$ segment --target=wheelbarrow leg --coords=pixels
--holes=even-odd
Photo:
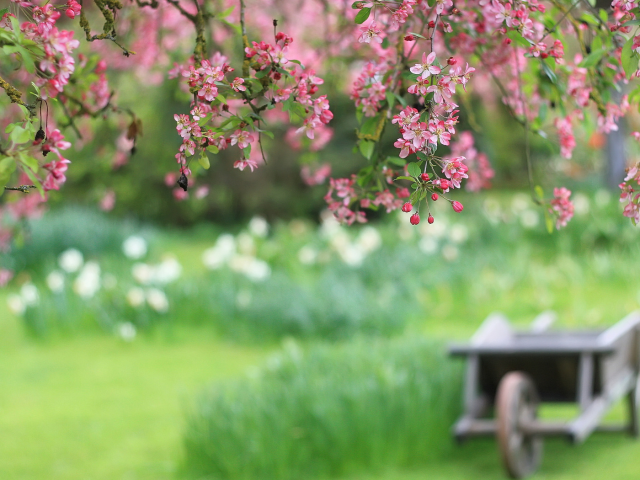
[[[521,427],[522,423],[536,420],[539,400],[535,387],[530,377],[522,372],[510,372],[503,377],[498,387],[496,402],[497,426],[496,434],[500,451],[504,465],[511,478],[519,479],[529,476],[537,470],[541,461],[543,444],[542,437],[525,434]]]
[[[627,397],[628,408],[629,412],[629,432],[634,438],[638,438],[640,435],[640,422],[638,410],[640,406],[640,376],[636,374],[635,382]]]

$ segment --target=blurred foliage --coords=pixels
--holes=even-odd
[[[200,478],[246,480],[288,480],[340,475],[360,470],[420,464],[436,459],[452,445],[448,429],[460,411],[462,369],[460,364],[448,361],[440,345],[420,338],[402,338],[390,342],[370,341],[349,342],[336,347],[320,346],[304,351],[292,341],[285,342],[285,353],[271,358],[266,367],[235,383],[214,386],[202,394],[189,416],[185,436],[185,469]]]
[[[17,274],[14,285],[32,284],[38,290],[38,300],[16,293],[15,298],[29,331],[37,335],[101,329],[119,335],[124,324],[144,330],[167,323],[209,326],[219,333],[238,339],[266,342],[287,336],[336,339],[359,334],[392,335],[428,317],[437,320],[457,312],[471,322],[493,310],[505,291],[517,285],[521,292],[518,312],[534,315],[543,309],[559,307],[556,292],[581,283],[600,290],[617,289],[630,301],[609,307],[611,314],[626,313],[638,287],[630,283],[640,262],[636,229],[618,214],[619,205],[608,191],[598,189],[593,196],[576,195],[576,216],[563,231],[547,234],[542,215],[525,193],[491,193],[474,197],[462,213],[454,213],[447,202],[435,202],[431,210],[437,222],[410,226],[407,214],[395,213],[386,222],[355,228],[340,227],[328,216],[319,227],[308,221],[296,220],[270,225],[256,218],[244,228],[231,232],[203,225],[193,230],[138,230],[150,245],[147,256],[127,259],[120,250],[133,225],[99,213],[73,208],[30,222],[35,242],[2,258],[7,265],[25,265]],[[82,269],[64,273],[58,256],[68,248],[78,249],[99,274],[82,276]],[[62,279],[54,292],[49,276],[53,273]],[[188,274],[176,281],[184,267]],[[597,318],[591,321],[607,321],[608,317]]]

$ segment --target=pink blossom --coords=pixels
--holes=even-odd
[[[428,56],[425,52],[422,57],[422,64],[416,64],[410,68],[411,73],[418,74],[424,79],[428,78],[431,74],[435,75],[440,73],[441,69],[436,65],[432,65],[435,60],[436,56],[435,52],[431,52]]]
[[[382,32],[377,26],[375,22],[373,22],[367,27],[361,27],[360,29],[362,33],[359,38],[359,43],[370,43],[372,40],[378,43],[382,43],[383,40],[380,35]]]
[[[254,135],[248,131],[237,129],[230,137],[232,146],[238,144],[239,149],[244,149],[248,146],[255,141]]]
[[[564,187],[560,188],[554,188],[554,199],[550,201],[551,208],[549,210],[550,213],[556,216],[556,230],[566,226],[568,222],[572,217],[574,212],[574,207],[569,198],[572,192]]]

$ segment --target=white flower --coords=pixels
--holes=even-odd
[[[343,249],[337,250],[344,263],[348,265],[353,267],[357,267],[361,265],[365,257],[365,253],[359,248],[353,244],[347,244]]]
[[[126,256],[131,259],[138,259],[146,255],[147,251],[147,243],[142,237],[138,236],[129,236],[124,242],[122,248],[125,255]]]
[[[356,242],[361,249],[366,253],[372,252],[378,249],[382,244],[382,240],[380,235],[377,229],[371,226],[368,226],[363,228],[356,240]]]
[[[179,278],[182,272],[182,267],[180,263],[173,257],[166,257],[160,264],[155,267],[155,273],[154,278],[157,283],[163,284],[167,284],[172,282]]]
[[[458,250],[455,246],[451,245],[445,245],[442,249],[442,255],[444,259],[448,261],[452,261],[455,260],[458,256],[459,251]]]
[[[127,292],[126,296],[126,300],[129,305],[135,308],[139,308],[144,304],[145,300],[145,295],[144,291],[139,287],[133,287]]]
[[[254,239],[249,235],[245,233],[240,233],[237,238],[237,244],[238,252],[244,255],[255,255],[256,251]]]
[[[418,245],[421,251],[426,254],[432,254],[436,252],[438,247],[438,243],[434,238],[430,237],[422,237],[419,242]]]
[[[134,340],[137,332],[135,327],[132,323],[128,322],[123,322],[118,325],[117,330],[118,335],[125,341],[129,342]]]
[[[447,225],[443,218],[439,217],[437,221],[432,224],[428,224],[428,222],[423,222],[419,227],[421,234],[427,236],[431,236],[435,238],[441,238],[445,236],[448,230]]]
[[[151,282],[154,275],[154,269],[150,265],[143,263],[135,263],[132,268],[132,275],[135,281],[141,284],[145,285]]]
[[[100,279],[100,268],[97,262],[91,261],[86,263],[82,270],[74,282],[73,287],[74,291],[82,298],[92,298],[100,288],[101,284]]]
[[[61,268],[68,273],[72,273],[78,271],[82,267],[84,259],[82,253],[76,249],[68,249],[61,254],[58,259],[58,262]]]
[[[39,293],[37,288],[34,284],[30,283],[25,283],[20,290],[20,295],[23,302],[25,306],[29,306],[36,305],[39,300]]]
[[[468,238],[468,230],[466,226],[462,224],[454,224],[449,231],[449,238],[455,243],[461,243],[465,242]]]
[[[15,315],[22,316],[25,312],[26,306],[21,296],[16,294],[10,294],[7,298],[7,303],[9,311]]]
[[[581,193],[574,194],[572,201],[574,206],[574,210],[577,215],[581,216],[589,213],[590,207],[589,200],[587,196]]]
[[[310,265],[316,263],[318,254],[317,250],[310,246],[306,245],[299,250],[298,254],[298,258],[301,263],[305,265]]]
[[[149,288],[146,293],[146,298],[147,302],[152,309],[159,313],[167,313],[169,306],[168,299],[163,291],[156,288]]]
[[[270,277],[271,269],[267,263],[254,257],[243,255],[236,255],[230,260],[229,265],[230,268],[235,271],[243,274],[252,281],[263,281]]]
[[[265,219],[261,217],[257,216],[251,219],[248,226],[249,231],[255,236],[263,238],[267,236],[269,228],[269,225]]]
[[[223,234],[218,239],[214,247],[209,248],[203,252],[202,260],[206,268],[213,270],[221,267],[236,253],[236,246],[234,237],[230,234]]]
[[[523,211],[527,209],[531,205],[532,201],[527,195],[522,193],[518,193],[513,196],[511,204],[511,209],[514,214],[518,214]]]
[[[65,279],[64,275],[59,270],[54,270],[46,277],[46,281],[47,285],[52,292],[57,293],[61,292],[64,289]]]
[[[539,223],[540,218],[538,214],[535,210],[531,209],[527,209],[522,212],[519,217],[521,223],[523,227],[528,228],[535,228]]]

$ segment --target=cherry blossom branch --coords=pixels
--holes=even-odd
[[[558,26],[563,22],[573,9],[575,7],[584,0],[576,0],[569,9],[565,11],[562,17],[550,28],[545,28],[546,34],[537,42],[539,43],[543,41],[547,36],[555,32]]]
[[[5,185],[4,190],[9,191],[19,191],[26,194],[30,193],[30,189],[34,189],[37,187],[33,185],[21,185],[16,187],[10,187],[6,186]]]
[[[533,202],[538,205],[542,205],[542,203],[535,193],[532,162],[531,159],[530,152],[529,129],[530,131],[526,106],[522,86],[521,74],[518,60],[517,47],[513,47],[515,67],[517,76],[518,93],[521,103],[523,115],[523,119],[525,147],[525,157],[527,165],[528,181]]]
[[[4,89],[7,95],[10,99],[11,103],[15,103],[27,107],[31,112],[33,106],[25,103],[21,98],[23,94],[17,89],[11,85],[0,76],[0,88]]]

